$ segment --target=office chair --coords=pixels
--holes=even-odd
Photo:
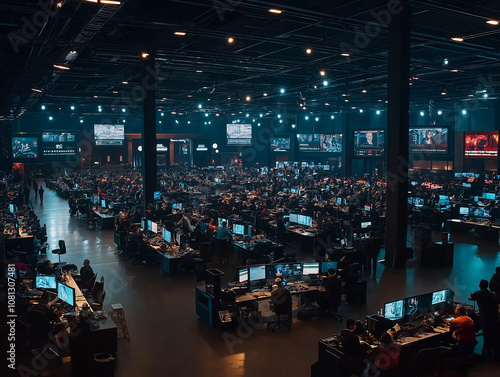
[[[279,303],[281,304],[277,305],[271,300],[269,300],[270,305],[270,309],[276,314],[277,320],[268,323],[268,328],[270,328],[273,332],[277,329],[283,327],[290,329],[292,325],[292,302],[290,297],[290,302]],[[286,317],[283,319],[282,317]]]
[[[83,281],[77,282],[77,284],[82,291],[83,294],[86,294],[85,293],[93,288],[96,280],[97,274],[96,272],[91,278],[85,281]]]
[[[51,333],[52,328],[50,322],[45,313],[35,309],[30,309],[26,314],[26,320],[29,326],[29,331],[32,344],[31,345],[34,350],[39,350],[38,355],[35,359],[35,362],[45,352],[49,351],[59,357],[59,355],[51,346],[51,344],[48,340]]]
[[[411,369],[413,376],[417,377],[422,376],[439,376],[441,369],[441,363],[443,355],[444,354],[451,351],[451,348],[445,347],[432,347],[434,348],[421,349],[414,360],[411,364]]]
[[[101,310],[102,310],[103,304],[106,294],[106,290],[102,290],[100,293],[96,302],[91,303],[91,307],[94,311]]]
[[[98,301],[99,296],[102,291],[103,291],[104,287],[104,277],[101,277],[101,280],[94,283],[91,293],[91,297],[93,301]]]
[[[61,268],[61,256],[62,254],[66,254],[66,250],[65,241],[63,240],[59,240],[58,245],[59,243],[59,249],[56,249],[52,250],[53,255],[54,254],[57,254],[59,257],[59,262],[58,267]]]

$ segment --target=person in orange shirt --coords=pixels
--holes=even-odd
[[[454,338],[457,342],[457,359],[462,361],[468,356],[474,352],[475,345],[477,344],[475,337],[476,332],[474,323],[472,319],[466,315],[466,312],[464,306],[460,305],[455,309],[456,318],[450,322],[450,332],[452,332]]]

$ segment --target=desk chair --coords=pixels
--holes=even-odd
[[[91,295],[91,299],[94,301],[98,301],[99,296],[100,294],[104,289],[104,276],[103,278],[102,276],[100,281],[96,281],[92,288]]]
[[[276,314],[277,320],[268,323],[268,327],[274,332],[278,328],[285,327],[288,329],[290,329],[292,325],[292,301],[290,296],[290,300],[285,302],[275,303],[271,300],[269,300],[270,305],[270,309]]]
[[[96,281],[97,273],[95,273],[91,278],[85,281],[83,281],[77,282],[77,284],[82,291],[83,294],[85,295],[86,292],[92,290]]]
[[[65,241],[63,240],[59,240],[58,245],[59,245],[59,249],[56,249],[52,250],[52,253],[58,255],[59,257],[59,262],[58,266],[61,267],[61,255],[66,254],[66,250]]]
[[[443,355],[450,352],[452,348],[444,347],[432,347],[434,348],[421,349],[414,360],[411,364],[411,369],[412,375],[416,377],[425,376],[439,376],[441,369],[441,364],[443,357]]]
[[[49,337],[51,333],[52,328],[50,322],[45,313],[35,309],[32,309],[27,312],[26,316],[26,320],[29,326],[29,331],[32,344],[31,345],[34,350],[39,350],[38,355],[35,360],[36,361],[44,353],[48,351],[59,357],[59,355],[51,346],[49,341]]]
[[[101,310],[102,310],[103,304],[106,294],[106,290],[102,290],[98,296],[97,301],[91,303],[91,307],[94,311]]]

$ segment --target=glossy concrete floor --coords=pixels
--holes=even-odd
[[[88,230],[83,222],[69,215],[67,202],[61,199],[53,191],[46,189],[44,206],[36,203],[34,207],[42,222],[47,224],[50,249],[55,248],[59,239],[65,239],[68,253],[62,257],[63,261],[81,266],[84,259],[89,258],[95,272],[104,276],[107,295],[104,305],[104,310],[111,310],[111,303],[121,303],[124,309],[132,342],[120,339],[114,375],[119,377],[172,375],[209,377],[310,376],[310,367],[318,358],[318,339],[330,336],[340,331],[344,324],[324,318],[300,321],[295,320],[291,331],[269,332],[263,325],[237,332],[226,333],[212,329],[195,315],[194,277],[189,275],[168,276],[161,274],[158,267],[130,264],[116,256],[112,230],[94,231]],[[374,313],[387,301],[446,287],[453,289],[457,300],[466,300],[469,294],[476,289],[480,278],[490,278],[496,266],[500,266],[500,245],[478,241],[469,235],[452,235],[452,241],[456,241],[454,268],[437,269],[422,269],[417,266],[409,266],[404,270],[385,269],[380,264],[376,276],[368,276],[368,297],[366,305],[356,306],[343,304],[339,311],[348,318],[363,319],[366,314]],[[466,374],[473,376],[498,376],[500,372],[499,364],[483,362]],[[58,256],[48,253],[47,257],[56,263]],[[226,275],[232,277],[234,272],[225,267]],[[480,344],[476,349],[480,354]]]

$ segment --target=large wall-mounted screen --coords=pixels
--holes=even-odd
[[[430,127],[428,128],[411,128],[409,131],[409,139],[410,153],[435,154],[448,154],[448,128],[436,128]]]
[[[76,135],[67,133],[43,133],[42,136],[42,156],[45,157],[72,156],[76,155]]]
[[[383,156],[385,149],[385,134],[384,130],[354,130],[354,156]]]
[[[28,159],[34,159],[38,158],[38,137],[29,137],[24,135],[22,136],[12,136],[12,153],[13,159],[17,159],[21,160]]]
[[[297,134],[297,138],[299,147],[299,151],[306,152],[319,152],[342,153],[342,134]]]
[[[493,158],[498,156],[498,141],[499,135],[498,131],[474,131],[470,132],[465,132],[465,157],[482,158]]]
[[[226,128],[227,142],[228,145],[251,145],[252,133],[252,124],[227,124]]]
[[[272,138],[271,141],[271,150],[275,152],[285,152],[289,150],[290,148],[290,138]]]
[[[94,137],[96,146],[122,145],[123,145],[124,135],[124,126],[122,125],[96,124],[94,126]]]

